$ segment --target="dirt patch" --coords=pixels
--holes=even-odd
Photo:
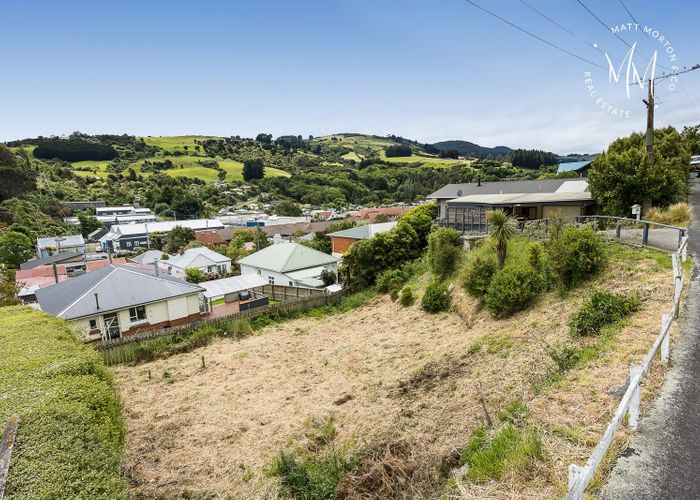
[[[449,495],[466,498],[551,498],[564,495],[568,463],[584,463],[619,401],[609,394],[625,382],[630,361],[639,362],[658,333],[661,312],[669,308],[672,292],[670,271],[656,269],[653,260],[634,265],[610,265],[608,273],[563,299],[551,293],[540,298],[533,309],[496,322],[471,299],[458,292],[459,313],[424,314],[417,305],[405,308],[383,296],[352,312],[316,318],[303,318],[265,328],[255,336],[239,341],[223,339],[197,351],[134,367],[119,367],[114,370],[124,401],[128,429],[126,462],[135,495],[172,497],[184,492],[234,498],[276,497],[279,484],[266,472],[280,450],[289,448],[309,419],[333,419],[337,441],[361,452],[360,465],[341,480],[336,493],[345,498],[387,498],[399,492],[432,497],[444,491],[458,451],[467,445],[472,431],[485,420],[478,391],[480,385],[488,411],[495,416],[514,400],[524,401],[530,409],[529,421],[540,431],[547,459],[533,475],[485,485],[450,480]],[[595,285],[615,291],[638,290],[644,298],[643,308],[625,326],[602,356],[546,384],[555,366],[548,353],[547,346],[571,344],[566,322]],[[655,364],[643,392],[643,403],[647,403],[664,370]]]

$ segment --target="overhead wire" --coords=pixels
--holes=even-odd
[[[596,63],[578,55],[551,42],[504,18],[485,8],[471,0],[464,0],[468,3],[497,19],[522,32],[535,39],[572,57],[602,69],[606,70],[608,69]]]

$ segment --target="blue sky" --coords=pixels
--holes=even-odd
[[[617,136],[645,127],[643,92],[636,88],[627,102],[622,84],[609,85],[605,55],[586,44],[594,43],[620,61],[629,49],[573,0],[526,0],[576,35],[561,30],[517,0],[473,0],[555,44],[605,68],[597,68],[538,42],[461,0],[373,0],[125,1],[117,2],[0,0],[4,20],[0,32],[0,140],[84,131],[154,135],[201,134],[253,136],[261,131],[279,134],[321,135],[336,132],[392,133],[427,142],[463,138],[486,146],[537,147],[560,152],[599,151]],[[651,26],[671,42],[680,67],[700,63],[697,22],[700,17],[700,2],[693,0],[623,0],[640,24]],[[700,70],[681,76],[675,92],[658,84],[657,125],[700,123]],[[608,25],[632,22],[619,0],[582,0]],[[599,96],[633,112],[628,120],[617,118],[598,108],[586,89],[583,72],[591,70]],[[648,57],[658,47],[660,65],[671,66],[662,45],[641,32],[619,35]],[[642,73],[647,62],[638,55],[635,62]]]

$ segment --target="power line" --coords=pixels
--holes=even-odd
[[[629,44],[626,40],[619,36],[619,34],[611,30],[609,26],[597,15],[587,6],[583,2],[582,0],[576,0],[607,32],[611,33],[619,40],[629,48],[634,50],[634,46]],[[651,62],[651,59],[640,53],[643,58]],[[668,68],[659,64],[660,67],[668,70]]]
[[[639,23],[631,12],[628,8],[623,1],[624,0],[619,0],[619,2],[630,17],[636,24],[640,24]]]
[[[468,3],[518,30],[543,43],[579,60],[605,70],[608,69],[565,49],[515,24],[492,12],[470,0],[464,0]]]
[[[559,23],[541,11],[524,0],[519,1],[554,25],[558,27],[566,32],[575,38],[581,41],[590,47],[596,50],[601,53],[605,54],[606,53],[595,44],[589,42],[582,39],[578,36],[572,31]]]

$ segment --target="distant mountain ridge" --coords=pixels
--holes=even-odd
[[[509,155],[512,149],[506,146],[486,147],[467,141],[459,140],[450,140],[446,141],[439,141],[430,145],[441,151],[454,150],[458,151],[460,155],[492,158],[501,157],[505,157]]]

